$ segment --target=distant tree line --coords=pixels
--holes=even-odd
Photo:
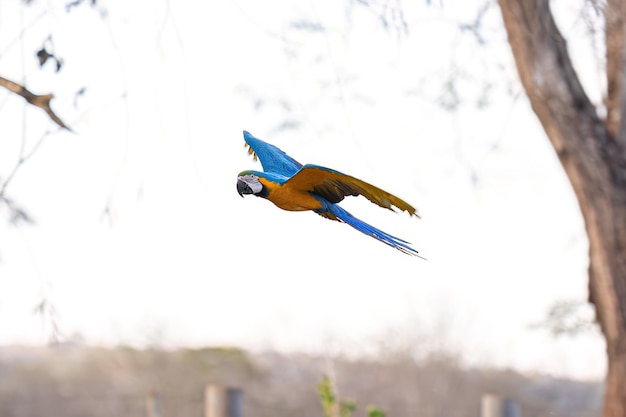
[[[0,348],[0,415],[7,417],[63,416],[68,417],[102,417],[106,416],[145,417],[147,395],[159,393],[163,417],[197,417],[203,415],[205,385],[210,383],[239,387],[244,391],[244,416],[249,417],[319,417],[324,414],[317,390],[324,374],[330,374],[341,398],[358,402],[359,410],[353,415],[363,415],[368,406],[374,404],[392,417],[477,417],[480,412],[480,398],[486,392],[517,399],[521,404],[524,417],[596,417],[601,413],[603,388],[600,382],[580,382],[539,375],[527,376],[511,371],[483,369],[464,369],[453,356],[440,354],[417,361],[408,356],[399,356],[382,361],[316,357],[299,354],[288,355],[275,353],[253,354],[236,349],[225,348],[187,349],[169,351],[157,349],[139,350],[128,348]]]

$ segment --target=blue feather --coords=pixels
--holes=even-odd
[[[243,130],[244,139],[261,162],[264,171],[278,174],[290,177],[298,171],[303,166],[298,162],[289,156],[283,151],[278,148],[255,137],[247,131]]]
[[[357,230],[386,244],[407,254],[417,256],[423,259],[425,259],[417,253],[419,252],[408,245],[410,243],[380,230],[362,221],[355,217],[338,205],[324,201],[326,210],[333,215],[339,220],[349,225]],[[322,212],[318,210],[318,214],[323,214]]]

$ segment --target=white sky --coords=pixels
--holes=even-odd
[[[6,191],[36,219],[36,226],[0,226],[0,344],[45,344],[48,330],[31,311],[43,294],[55,303],[63,331],[81,333],[89,343],[144,345],[156,339],[167,345],[235,344],[248,348],[367,351],[375,338],[390,331],[420,352],[438,345],[460,352],[468,364],[485,364],[585,378],[601,378],[605,368],[602,339],[595,334],[560,340],[528,327],[542,318],[556,300],[586,298],[586,241],[576,203],[549,143],[524,98],[515,101],[506,89],[519,90],[495,7],[487,13],[486,46],[478,47],[471,34],[460,34],[456,21],[472,22],[478,4],[459,0],[428,8],[425,1],[402,3],[409,34],[384,29],[373,11],[352,3],[300,1],[158,2],[101,2],[109,17],[103,21],[96,10],[84,5],[67,14],[44,0],[29,8],[0,3],[0,73],[40,93],[55,92],[54,109],[78,134],[53,133],[18,172]],[[234,186],[239,171],[261,167],[243,149],[242,129],[275,144],[301,162],[329,166],[379,186],[418,206],[422,221],[391,213],[356,198],[341,204],[361,219],[412,243],[429,261],[411,258],[345,226],[308,213],[287,213],[258,198],[240,199]],[[52,128],[42,111],[24,105],[22,99],[0,92],[0,177],[4,179],[17,160],[22,142],[30,150],[45,131]],[[454,114],[435,104],[449,71],[457,73],[462,107]],[[65,60],[62,72],[54,74],[51,66],[39,71],[33,53],[51,32],[56,53]],[[585,44],[569,42],[588,86],[597,87]],[[490,106],[478,110],[476,103],[484,81],[491,84]],[[296,30],[293,22],[321,23],[324,33]],[[563,22],[566,33],[581,31],[576,18]],[[84,86],[88,88],[74,107],[74,92]],[[23,44],[13,42],[21,28],[26,28]],[[278,129],[285,122],[298,124],[297,129]],[[109,202],[110,216],[102,216]]]

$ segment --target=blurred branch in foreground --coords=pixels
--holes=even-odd
[[[24,98],[29,103],[44,110],[54,122],[62,128],[72,131],[54,112],[50,106],[50,102],[53,97],[53,94],[37,95],[28,90],[27,88],[22,85],[0,76],[0,86],[4,87],[10,91]]]

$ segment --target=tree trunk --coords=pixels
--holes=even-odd
[[[626,7],[623,0],[608,0],[606,8],[607,72],[607,120],[601,119],[584,91],[571,63],[564,40],[557,28],[549,8],[549,0],[499,0],[500,7],[519,75],[533,109],[543,126],[571,182],[583,216],[589,241],[589,296],[596,308],[596,315],[606,340],[608,360],[608,372],[606,382],[604,417],[626,417],[626,138],[626,86],[625,43]]]

